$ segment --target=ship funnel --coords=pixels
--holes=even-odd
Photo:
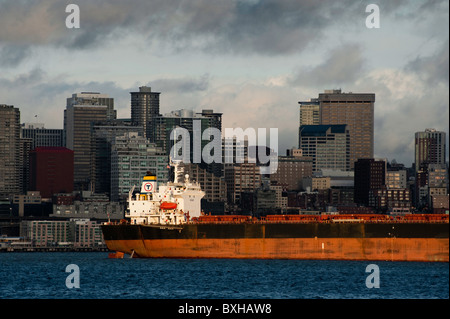
[[[157,179],[156,175],[152,174],[151,172],[147,172],[146,176],[143,177],[141,190],[141,194],[148,193],[152,193],[157,191]]]

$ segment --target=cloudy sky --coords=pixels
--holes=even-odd
[[[56,0],[29,1],[21,0],[0,0],[0,104],[8,104],[21,108],[21,122],[43,122],[49,128],[62,128],[66,98],[80,91],[98,91],[114,98],[119,118],[130,117],[130,92],[143,85],[151,86],[154,91],[161,92],[161,114],[183,108],[199,111],[206,108],[223,113],[223,127],[279,128],[279,153],[298,144],[298,101],[308,100],[327,89],[340,89],[344,92],[375,93],[375,156],[411,165],[414,157],[414,133],[431,127],[446,132],[448,142],[449,114],[449,4],[448,0],[396,1],[364,0],[345,1],[289,0],[197,0],[182,1],[160,0],[74,0],[69,2]],[[80,29],[67,29],[65,22],[68,15],[65,11],[67,3],[76,3],[80,9]],[[366,6],[372,3],[378,5],[380,12],[380,28],[366,28]]]

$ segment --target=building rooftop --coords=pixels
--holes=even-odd
[[[37,147],[32,151],[35,152],[40,152],[38,153],[47,152],[53,152],[51,153],[58,152],[68,152],[73,153],[73,150],[71,150],[65,147]]]
[[[329,129],[331,129],[331,133],[346,133],[346,126],[347,125],[344,124],[340,125],[302,125],[300,128],[302,137],[303,136],[318,136],[325,135]]]

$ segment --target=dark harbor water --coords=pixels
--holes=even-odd
[[[328,261],[300,260],[239,260],[217,259],[108,259],[108,253],[100,252],[91,253],[83,252],[44,253],[35,252],[31,253],[0,253],[0,299],[194,299],[373,299],[449,299],[449,263],[399,262]],[[366,284],[367,277],[374,274],[365,270],[370,263],[379,267],[379,288],[368,288]],[[79,288],[76,288],[76,278],[79,278]],[[79,270],[74,270],[73,265]]]

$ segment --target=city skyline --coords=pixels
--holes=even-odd
[[[414,161],[414,133],[430,128],[445,132],[448,146],[448,1],[413,1],[379,2],[381,26],[378,30],[365,27],[367,1],[330,2],[310,3],[306,1],[230,1],[212,2],[197,1],[182,3],[136,1],[133,7],[114,0],[96,4],[85,1],[77,1],[81,14],[79,29],[66,29],[65,24],[65,4],[52,0],[25,5],[21,2],[0,1],[0,103],[17,107],[21,110],[21,122],[43,122],[47,128],[62,128],[66,97],[78,92],[97,91],[114,98],[118,118],[129,118],[131,109],[130,92],[134,92],[141,86],[148,86],[161,94],[161,114],[180,109],[191,109],[197,112],[207,108],[223,114],[223,127],[279,127],[279,153],[298,144],[298,101],[306,101],[327,89],[340,89],[344,92],[369,92],[375,94],[374,157],[397,161],[409,167]]]

